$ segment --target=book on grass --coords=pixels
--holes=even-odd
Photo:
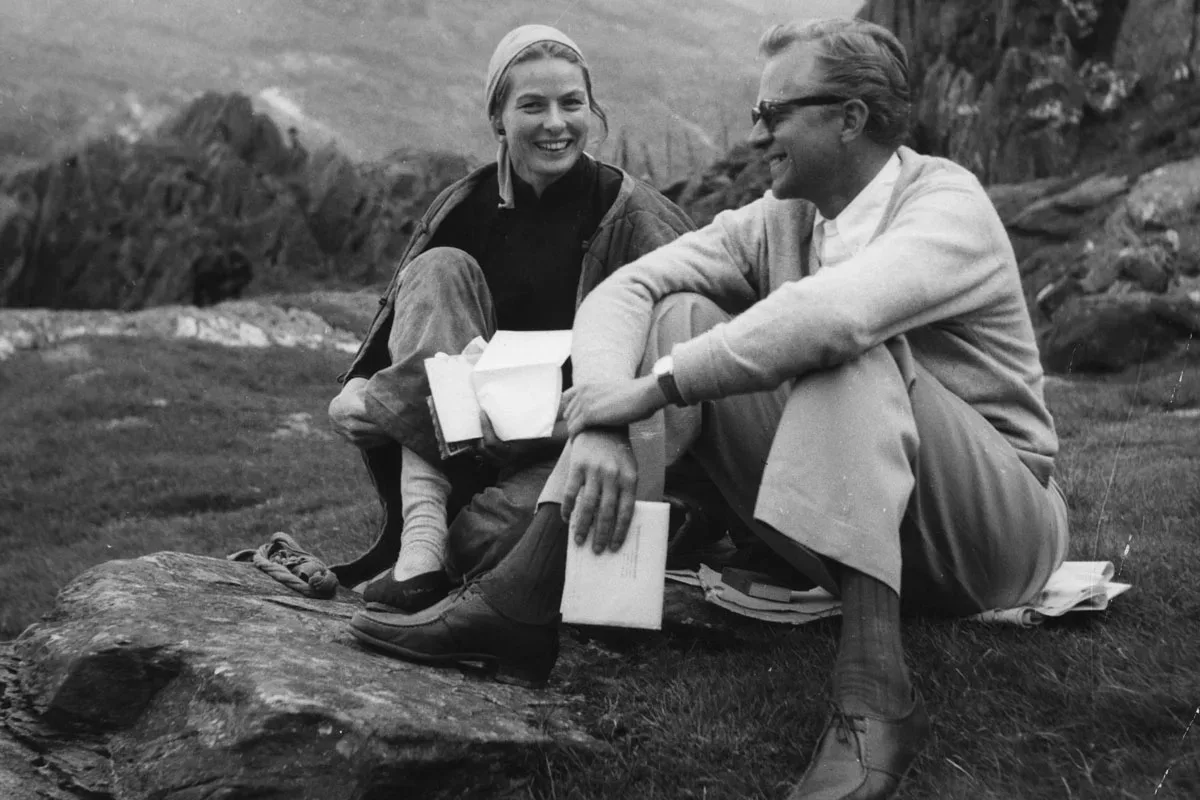
[[[563,621],[569,623],[626,627],[661,630],[662,622],[669,515],[669,503],[637,501],[626,541],[618,552],[593,553],[590,539],[582,545],[575,545],[573,530],[568,533],[571,538],[567,548],[566,573],[560,609]]]
[[[569,355],[571,339],[570,330],[550,331],[498,331],[487,344],[477,337],[460,355],[439,354],[424,361],[431,392],[429,403],[440,450],[443,458],[471,449],[482,437],[481,412],[486,414],[498,438],[503,441],[550,437],[557,419],[562,389],[562,365]]]

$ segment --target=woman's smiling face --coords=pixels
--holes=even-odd
[[[532,186],[538,195],[548,186],[571,169],[584,151],[588,136],[590,121],[589,100],[582,67],[560,58],[543,58],[512,65],[507,80],[509,89],[499,120],[508,144],[510,162],[516,174]]]

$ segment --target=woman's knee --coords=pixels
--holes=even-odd
[[[408,287],[428,282],[440,287],[450,284],[469,286],[486,284],[481,268],[473,257],[461,249],[450,247],[436,247],[425,251],[413,259],[405,268],[401,284]]]

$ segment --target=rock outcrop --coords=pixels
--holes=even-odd
[[[1068,173],[1075,169],[1097,133],[1129,104],[1164,103],[1180,84],[1190,82],[1195,71],[1197,11],[1193,4],[1174,0],[1056,0],[926,3],[919,0],[869,0],[859,14],[894,31],[909,51],[915,92],[914,137],[919,150],[951,157],[976,172],[985,183],[1012,183]]]
[[[468,170],[468,159],[450,154],[399,151],[378,164],[356,166],[330,144],[310,154],[294,136],[288,142],[269,118],[255,111],[245,95],[208,93],[194,101],[152,135],[133,142],[116,136],[98,140],[59,160],[0,179],[0,307],[103,308],[130,310],[172,303],[206,305],[248,293],[295,288],[322,282],[370,283],[381,278],[411,233],[416,220],[436,192]]]
[[[1027,299],[1040,323],[1043,362],[1053,371],[1117,371],[1134,364],[1172,354],[1200,334],[1200,158],[1168,164],[1141,175],[1126,192],[1124,178],[1099,175],[1059,194],[1038,200],[1007,223],[1014,237],[1027,246],[1034,230],[1042,231],[1042,245],[1021,263]]]
[[[302,347],[312,349],[331,349],[350,354],[356,352],[364,326],[361,320],[377,307],[373,293],[327,293],[307,302],[328,316],[336,316],[325,309],[336,308],[338,302],[359,307],[340,312],[348,328],[336,327],[318,312],[282,298],[225,302],[205,308],[171,305],[130,312],[92,310],[88,311],[56,311],[44,309],[0,309],[0,362],[18,351],[48,349],[68,340],[84,336],[122,336],[190,339],[233,347]]]
[[[265,797],[346,799],[495,797],[525,779],[532,763],[548,749],[597,747],[553,696],[475,678],[459,671],[420,667],[365,650],[349,634],[346,622],[362,600],[342,588],[333,600],[310,600],[292,592],[248,564],[176,553],[159,553],[132,560],[108,562],[84,573],[61,592],[54,611],[0,651],[0,792],[7,798],[118,800]]]

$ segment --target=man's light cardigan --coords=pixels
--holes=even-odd
[[[737,314],[732,320],[673,348],[675,377],[682,396],[688,403],[774,388],[809,372],[845,362],[897,335],[905,334],[917,361],[953,393],[971,405],[1008,440],[1044,485],[1052,473],[1058,442],[1043,396],[1044,377],[1011,243],[992,204],[974,175],[948,160],[920,155],[903,146],[898,152],[902,169],[876,234],[866,248],[834,267],[815,272],[809,262],[815,207],[804,200],[778,200],[770,193],[743,208],[721,213],[705,228],[685,235],[618,270],[591,293],[577,312],[572,358],[576,384],[633,377],[641,360],[655,302],[674,292],[697,292]]]

